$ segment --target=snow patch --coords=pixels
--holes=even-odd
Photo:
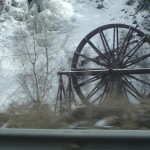
[[[97,127],[110,128],[112,127],[112,124],[116,121],[114,120],[118,117],[112,116],[108,117],[107,117],[97,121],[94,126]]]

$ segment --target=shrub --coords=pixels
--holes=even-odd
[[[4,0],[0,0],[0,5],[3,5],[4,4]]]
[[[133,5],[135,1],[133,0],[128,0],[126,3],[126,5]]]
[[[138,4],[137,8],[139,11],[148,10],[149,10],[150,4],[150,0],[138,0]]]
[[[3,123],[8,122],[9,126],[9,128],[57,128],[60,126],[59,121],[60,116],[56,114],[51,111],[45,104],[41,105],[38,110],[34,110],[34,108],[30,108],[32,107],[25,103],[20,104],[12,102],[7,111],[7,113],[5,116],[0,114],[0,124],[1,122]]]
[[[0,14],[3,9],[4,7],[5,0],[0,0]]]
[[[96,3],[97,3],[97,7],[95,8],[100,9],[104,8],[104,2],[103,4],[104,0],[97,0]]]

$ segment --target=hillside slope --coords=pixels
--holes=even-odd
[[[55,22],[49,20],[48,25],[51,24],[56,28],[57,33],[50,30],[49,34],[53,34],[53,32],[56,37],[57,46],[59,46],[52,49],[58,49],[58,53],[52,57],[56,58],[51,61],[52,65],[55,70],[54,75],[60,69],[65,70],[69,70],[68,58],[66,61],[66,56],[72,58],[73,53],[81,40],[84,36],[94,29],[98,27],[106,24],[117,23],[127,24],[138,28],[146,33],[150,32],[148,23],[150,18],[148,11],[137,11],[137,7],[138,3],[134,2],[132,5],[128,5],[128,0],[105,0],[101,3],[100,1],[94,0],[61,0],[57,1],[51,0],[51,1],[55,8],[58,8]],[[47,10],[50,8],[43,4],[40,12],[37,12],[35,4],[29,11],[28,5],[26,0],[6,0],[5,8],[4,9],[0,16],[0,48],[1,70],[0,77],[1,75],[0,86],[1,100],[2,110],[8,105],[14,95],[18,92],[19,86],[17,80],[17,75],[22,69],[18,61],[18,56],[14,53],[18,47],[21,48],[19,44],[19,32],[21,28],[27,32],[27,36],[31,32],[29,27],[29,23],[32,18],[38,14],[42,14],[42,11],[47,15],[51,16]],[[52,86],[55,90],[57,87],[57,79],[55,76]],[[56,92],[52,96],[54,99]],[[58,63],[60,65],[54,65]],[[61,22],[59,21],[61,17]],[[41,34],[36,34],[39,36]],[[58,47],[61,47],[60,50]]]

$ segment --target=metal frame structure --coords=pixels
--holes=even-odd
[[[59,111],[60,113],[60,115],[67,111],[68,112],[72,111],[71,110],[71,106],[73,102],[75,106],[76,104],[75,98],[72,86],[71,76],[70,72],[67,73],[66,71],[65,75],[66,75],[68,79],[67,88],[64,84],[63,77],[64,74],[62,72],[58,72],[59,78],[59,83],[57,95],[56,100],[55,108],[54,112],[55,112]]]

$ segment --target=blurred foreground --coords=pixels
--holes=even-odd
[[[15,110],[0,114],[0,122],[1,128],[34,128],[53,129],[57,128],[68,129],[118,129],[116,130],[123,129],[135,129],[145,130],[150,129],[150,104],[136,104],[132,105],[127,104],[123,105],[118,104],[114,105],[109,105],[94,106],[77,108],[76,110],[68,112],[64,112],[64,114],[60,115],[60,113],[54,113],[47,109],[43,108],[39,109],[39,111],[23,111],[23,107],[19,113],[15,113],[18,111],[18,108]]]

